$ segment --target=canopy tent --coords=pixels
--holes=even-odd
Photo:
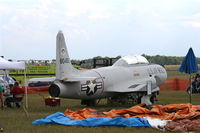
[[[0,58],[0,70],[5,70],[3,71],[8,70],[24,70],[24,77],[25,89],[26,103],[26,107],[28,107],[27,98],[27,90],[26,83],[27,85],[26,78],[26,71],[25,62],[12,62],[8,61],[5,59],[1,57]]]
[[[8,61],[5,59],[1,57],[0,58],[0,70],[25,70],[25,63],[23,62],[12,62]]]

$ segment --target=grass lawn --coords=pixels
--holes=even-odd
[[[79,100],[61,99],[61,106],[57,107],[51,107],[45,106],[44,102],[43,97],[37,94],[29,94],[28,97],[28,104],[29,106],[27,110],[28,112],[28,117],[26,114],[23,108],[18,109],[16,108],[11,109],[7,108],[3,109],[5,110],[0,110],[0,124],[3,125],[5,133],[127,133],[138,132],[151,133],[162,132],[158,130],[150,128],[145,128],[113,127],[76,127],[72,126],[54,125],[48,124],[50,125],[31,125],[32,121],[39,119],[56,112],[63,112],[67,109],[71,109],[75,111],[76,110],[85,108],[85,106],[81,106]],[[184,103],[188,103],[189,99],[188,95],[183,91],[162,91],[160,92],[159,101],[155,104],[161,104]],[[128,106],[114,107],[109,106],[105,104],[107,102],[103,99],[97,107],[92,107],[94,108],[101,111],[105,111],[116,108],[128,108]],[[198,94],[193,94],[192,97],[192,103],[195,104],[199,104],[200,95]],[[45,97],[48,94],[44,94]],[[129,107],[132,106],[131,104]]]
[[[85,108],[85,106],[80,105],[80,100],[61,99],[61,106],[57,107],[53,107],[45,106],[43,96],[36,94],[28,94],[28,104],[29,106],[27,110],[28,112],[28,116],[25,112],[23,108],[18,109],[16,108],[11,109],[7,108],[0,110],[0,124],[3,125],[5,133],[127,133],[138,132],[147,133],[151,133],[162,132],[158,130],[150,128],[138,128],[118,127],[78,127],[72,126],[54,125],[48,124],[50,125],[31,125],[32,121],[36,120],[57,112],[63,112],[67,109],[76,110]],[[176,103],[189,103],[189,96],[183,91],[160,91],[159,101],[154,104],[163,104],[161,105]],[[189,75],[173,70],[179,70],[177,65],[166,66],[168,75],[168,79],[174,78],[189,79]],[[126,106],[122,106],[118,107],[114,106],[113,107],[106,105],[106,100],[101,100],[100,104],[97,107],[91,107],[100,111],[107,111],[111,109],[120,108],[128,108],[134,105]],[[192,94],[192,104],[200,104],[200,94]],[[15,79],[23,81],[24,76],[19,76]],[[49,94],[44,94],[45,97]],[[31,76],[26,78],[32,78]]]

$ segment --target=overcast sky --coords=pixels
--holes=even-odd
[[[115,57],[119,55],[123,56],[132,54],[133,55],[138,54],[176,56],[185,56],[189,48],[192,47],[197,57],[200,57],[200,0],[0,0],[0,55],[4,55],[6,59],[55,59],[55,49],[56,35],[59,30],[62,30],[64,34],[71,59],[82,59],[91,58],[95,56],[104,56]]]

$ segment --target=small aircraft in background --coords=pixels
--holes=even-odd
[[[91,106],[96,104],[96,99],[106,98],[110,98],[111,102],[117,99],[120,102],[125,102],[130,99],[138,103],[144,103],[150,105],[155,101],[160,89],[157,87],[166,80],[167,76],[166,70],[162,66],[155,64],[150,64],[147,59],[142,56],[126,56],[121,58],[117,61],[111,66],[88,70],[78,70],[73,67],[70,60],[63,33],[59,31],[56,38],[56,76],[55,80],[49,88],[49,92],[51,96],[56,97],[75,99],[82,99],[81,103],[85,105]]]

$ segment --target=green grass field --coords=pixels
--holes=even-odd
[[[11,109],[9,108],[5,108],[4,110],[0,110],[0,124],[3,125],[5,133],[129,133],[136,132],[147,133],[151,133],[162,132],[158,130],[150,128],[139,128],[117,127],[77,127],[73,126],[53,125],[33,125],[31,124],[33,120],[39,119],[56,112],[63,112],[67,109],[71,109],[75,111],[79,109],[82,109],[86,107],[81,105],[79,100],[61,99],[61,106],[57,107],[53,107],[45,106],[43,97],[41,95],[35,94],[29,94],[28,97],[28,116],[25,112],[23,108],[18,109],[16,108]],[[187,103],[189,102],[189,98],[187,94],[183,91],[161,91],[160,95],[159,96],[159,101],[155,103],[158,104],[162,104],[183,103]],[[106,105],[106,101],[102,100],[98,106],[92,108],[102,111],[107,111],[111,109],[120,108],[127,108],[132,106],[134,105],[127,106],[123,106],[119,107],[113,106],[113,107]],[[198,94],[193,94],[192,97],[192,103],[195,104],[199,104],[200,95]],[[44,94],[45,97],[49,94]]]
[[[7,108],[0,110],[0,124],[3,125],[5,133],[73,133],[128,133],[136,132],[147,133],[151,133],[162,132],[156,129],[146,128],[139,128],[117,127],[75,127],[70,126],[70,127],[59,125],[31,125],[32,121],[36,120],[57,112],[63,112],[67,109],[71,109],[75,111],[79,109],[85,108],[85,106],[80,105],[80,100],[61,99],[61,106],[57,107],[53,107],[45,106],[43,97],[37,94],[28,94],[28,116],[25,112],[23,108],[18,109],[16,108],[11,109]],[[189,96],[183,91],[160,91],[159,101],[154,104],[160,104],[165,105],[163,104],[182,103],[189,103]],[[189,79],[189,75],[181,73],[177,71],[170,71],[173,70],[177,70],[179,66],[166,66],[167,71],[168,75],[168,79],[174,78]],[[101,100],[100,104],[93,108],[102,111],[107,111],[111,109],[120,108],[128,108],[134,105],[126,106],[117,106],[119,107],[113,106],[113,107],[106,105],[106,100]],[[192,104],[200,104],[199,100],[200,98],[200,94],[192,95]],[[23,76],[19,76],[15,79],[23,81]],[[48,94],[44,94],[44,96],[48,96]],[[31,79],[32,77],[26,77]],[[40,75],[35,77],[41,77]]]

